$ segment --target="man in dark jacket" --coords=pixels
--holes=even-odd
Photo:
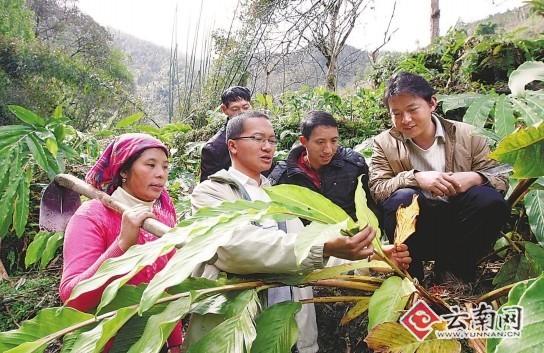
[[[337,123],[331,114],[321,111],[311,111],[301,124],[301,134],[299,138],[301,145],[294,147],[290,152],[287,160],[278,164],[269,176],[272,184],[292,184],[306,187],[321,194],[339,206],[355,220],[355,192],[359,176],[361,176],[362,185],[367,196],[367,204],[372,210],[376,210],[368,189],[368,167],[363,157],[352,149],[339,146],[339,136]]]
[[[227,89],[221,96],[221,110],[227,117],[225,123],[221,128],[203,147],[201,153],[201,165],[200,182],[206,180],[211,175],[223,169],[227,170],[230,166],[231,162],[226,142],[226,126],[229,119],[251,109],[250,98],[251,100],[251,93],[247,87],[235,86]]]

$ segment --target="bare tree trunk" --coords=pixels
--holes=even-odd
[[[10,279],[7,272],[0,258],[0,282],[4,280]],[[2,239],[0,237],[0,250],[1,248],[1,243]]]
[[[326,88],[331,91],[335,91],[336,89],[336,77],[337,71],[336,73],[337,61],[337,55],[333,54],[328,62],[327,66],[326,81]]]
[[[431,9],[430,26],[431,42],[435,40],[439,35],[440,10],[439,4],[439,0],[431,0]]]

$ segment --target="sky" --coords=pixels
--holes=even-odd
[[[195,37],[195,31],[200,11],[202,11],[202,19],[200,37],[216,28],[229,28],[239,0],[79,0],[78,5],[81,11],[89,15],[102,25],[114,28],[140,38],[168,48],[172,40],[172,30],[177,6],[178,36],[178,43],[192,42]],[[428,45],[430,36],[430,0],[397,0],[395,15],[390,30],[398,29],[383,50],[410,51]],[[444,34],[459,21],[470,22],[484,18],[493,13],[499,13],[523,5],[523,0],[440,0],[441,15],[440,20],[440,33]],[[395,0],[375,0],[375,10],[360,17],[347,43],[359,49],[373,50],[381,44],[392,10]]]

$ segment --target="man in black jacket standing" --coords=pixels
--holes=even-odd
[[[301,134],[299,138],[301,145],[297,146],[291,150],[286,161],[279,163],[269,176],[272,184],[292,184],[306,187],[321,194],[339,206],[355,220],[355,192],[359,176],[361,176],[362,185],[367,196],[367,204],[372,210],[376,209],[369,192],[368,185],[368,167],[363,157],[352,149],[339,146],[339,136],[337,123],[331,114],[323,111],[311,111],[301,123]]]
[[[224,91],[221,97],[221,110],[227,117],[225,123],[221,128],[203,147],[201,153],[201,165],[200,182],[206,180],[211,175],[223,169],[227,170],[230,166],[231,162],[226,142],[226,126],[229,119],[251,109],[251,93],[248,88],[239,86],[233,86]]]

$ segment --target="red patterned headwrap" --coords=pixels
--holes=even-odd
[[[162,148],[168,156],[169,155],[167,147],[159,140],[149,135],[140,133],[129,133],[123,134],[118,137],[108,145],[93,167],[89,171],[86,175],[85,181],[98,189],[103,191],[111,195],[117,187],[117,180],[122,166],[130,157],[146,149],[153,148]],[[168,224],[171,226],[175,223],[175,208],[165,188],[159,198],[155,203],[154,210],[155,211],[167,216],[168,220],[172,219],[172,224]]]

